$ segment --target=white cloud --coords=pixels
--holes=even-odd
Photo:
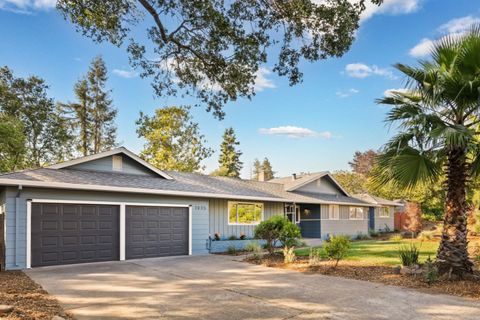
[[[276,88],[276,86],[271,79],[267,77],[272,73],[269,69],[262,67],[256,72],[256,77],[254,87],[255,91],[258,92],[262,91],[266,89],[271,89]]]
[[[375,75],[381,76],[390,79],[395,79],[397,78],[389,68],[379,68],[378,66],[374,65],[369,66],[365,64],[361,63],[354,63],[346,65],[345,70],[346,74],[351,77],[358,78],[365,78],[370,76]]]
[[[359,90],[352,88],[351,89],[345,90],[340,90],[336,92],[336,95],[341,98],[346,98],[351,96],[360,92]]]
[[[365,2],[366,7],[365,11],[361,15],[361,22],[363,22],[378,14],[399,15],[412,13],[417,11],[420,9],[422,0],[385,0],[381,6],[378,6],[368,1]],[[358,2],[358,0],[350,0],[350,2]]]
[[[137,76],[138,75],[135,71],[131,70],[115,69],[114,68],[112,72],[118,76],[124,78],[133,78]]]
[[[324,139],[328,139],[332,138],[332,133],[328,131],[320,132],[315,131],[307,128],[298,127],[289,125],[285,126],[282,126],[270,128],[263,128],[259,129],[259,134],[270,135],[275,135],[286,136],[290,138],[298,138],[319,137]]]
[[[437,32],[441,35],[440,39],[434,40],[427,38],[422,39],[419,43],[409,50],[409,54],[414,57],[419,58],[428,56],[436,43],[436,42],[446,36],[455,37],[459,37],[466,33],[474,24],[480,24],[480,18],[472,16],[466,16],[459,18],[453,19],[444,24],[437,28]]]
[[[469,30],[472,25],[480,23],[480,18],[471,16],[466,16],[459,18],[453,19],[442,25],[438,28],[438,31],[445,34],[459,33],[463,33]]]
[[[27,14],[31,13],[31,11],[40,10],[48,10],[54,8],[56,5],[57,0],[0,0],[0,10],[11,11],[11,12]]]
[[[409,54],[413,57],[420,58],[418,57],[423,57],[429,55],[435,43],[431,39],[425,38],[419,42],[419,43],[409,50]]]
[[[409,90],[405,88],[398,88],[394,89],[388,89],[384,91],[384,95],[385,97],[389,97],[393,96],[394,93],[405,93],[409,92]]]

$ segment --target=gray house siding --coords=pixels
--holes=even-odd
[[[323,205],[321,210],[322,214],[321,227],[321,237],[325,239],[330,235],[342,235],[355,236],[359,234],[368,234],[368,208],[364,207],[364,216],[362,220],[349,220],[349,214],[350,206],[339,206],[339,220],[329,220],[329,205]]]
[[[16,188],[7,188],[6,197],[6,269],[22,269],[26,267],[26,251],[27,199],[43,199],[62,200],[85,201],[101,201],[164,204],[179,204],[192,205],[192,254],[207,254],[206,243],[209,233],[209,199],[171,197],[136,194],[101,192],[76,191],[34,188],[23,188],[17,201],[16,197],[17,193]],[[18,202],[19,216],[15,216],[15,208]]]
[[[244,233],[247,237],[252,237],[254,232],[254,226],[250,225],[228,225],[228,200],[220,199],[210,199],[209,203],[210,215],[210,234],[212,237],[215,233],[219,233],[223,237],[228,237],[233,235],[237,237]],[[264,202],[264,220],[265,220],[275,215],[284,215],[284,202]]]
[[[390,214],[388,218],[381,218],[380,215],[380,208],[376,206],[375,211],[375,230],[378,231],[385,231],[387,225],[390,231],[394,231],[394,207],[387,207],[389,208],[389,212]]]
[[[110,172],[119,172],[129,174],[135,174],[155,176],[158,177],[158,175],[129,157],[125,155],[116,155],[122,158],[122,171],[113,171],[113,156],[110,156],[86,162],[74,165],[69,167],[71,169],[86,170],[90,170]]]

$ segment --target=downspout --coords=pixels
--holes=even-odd
[[[14,248],[14,265],[18,267],[18,259],[17,255],[18,249],[18,243],[20,242],[19,238],[19,234],[20,214],[20,198],[21,192],[23,188],[22,185],[18,185],[17,193],[15,199],[15,227]]]

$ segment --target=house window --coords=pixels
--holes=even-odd
[[[229,217],[228,224],[231,225],[255,225],[261,222],[263,217],[263,203],[258,203],[236,202],[228,202],[228,213]]]
[[[330,205],[329,208],[329,220],[339,220],[339,205]]]
[[[379,210],[379,217],[382,218],[389,218],[390,216],[390,211],[388,207],[380,207]]]
[[[114,155],[112,158],[112,170],[115,171],[122,171],[123,164],[122,161],[122,156],[120,156]]]
[[[352,220],[363,220],[364,218],[364,212],[363,208],[359,207],[350,207],[349,215],[349,219]]]

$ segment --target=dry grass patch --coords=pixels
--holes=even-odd
[[[59,316],[68,319],[73,319],[72,315],[66,314],[55,298],[47,293],[43,288],[28,277],[27,275],[20,271],[8,271],[4,272],[0,272],[0,304],[10,305],[14,307],[13,311],[1,319],[51,319],[55,316]]]

